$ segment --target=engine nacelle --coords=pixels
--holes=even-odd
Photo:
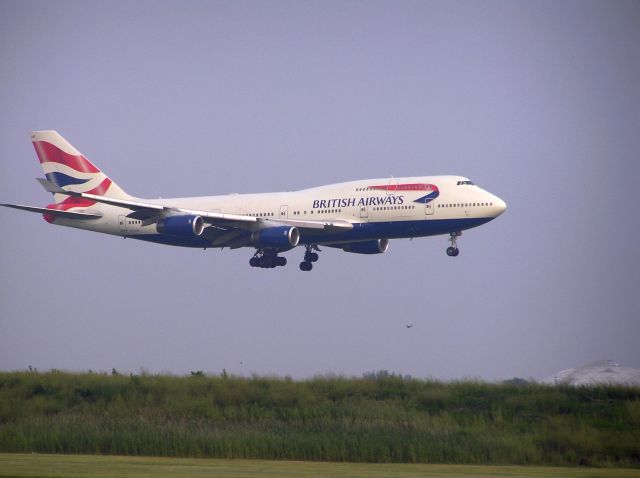
[[[262,248],[266,247],[281,248],[291,248],[298,245],[300,238],[299,230],[295,227],[289,226],[280,226],[278,227],[270,227],[253,232],[251,238],[252,243],[255,247]]]
[[[345,244],[341,247],[344,251],[352,253],[363,254],[376,254],[383,253],[387,251],[389,246],[389,239],[378,239],[370,241],[362,242],[358,242]]]
[[[170,235],[181,236],[200,236],[204,229],[204,222],[201,216],[187,215],[178,215],[174,216],[170,216],[159,220],[156,225],[157,232]]]

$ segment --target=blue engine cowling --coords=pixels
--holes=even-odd
[[[383,253],[387,251],[389,246],[389,239],[378,239],[370,241],[350,243],[346,244],[340,246],[344,251],[352,253],[365,254],[376,254]]]
[[[298,245],[300,238],[299,230],[295,227],[287,226],[280,226],[278,227],[272,227],[259,230],[252,233],[251,240],[253,245],[258,248],[272,247],[275,248],[291,248]]]
[[[204,223],[202,217],[193,215],[177,215],[175,216],[169,216],[158,221],[156,227],[157,232],[170,235],[181,236],[199,236],[202,234],[204,227]]]

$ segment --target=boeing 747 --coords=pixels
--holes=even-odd
[[[286,265],[287,259],[279,254],[301,246],[306,250],[299,269],[309,272],[319,257],[320,245],[360,254],[379,254],[387,251],[390,239],[448,235],[450,244],[446,250],[447,255],[454,257],[459,255],[457,240],[463,231],[485,224],[503,213],[507,206],[503,200],[462,176],[429,176],[351,181],[289,192],[228,195],[149,200],[130,196],[59,134],[55,131],[34,131],[31,138],[45,175],[39,181],[45,190],[53,194],[53,203],[43,208],[8,203],[1,206],[39,213],[48,223],[162,244],[198,248],[236,248],[247,247],[255,251],[249,262],[252,267],[270,268]]]

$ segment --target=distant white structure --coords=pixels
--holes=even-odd
[[[569,385],[574,386],[597,385],[609,385],[640,386],[640,370],[626,367],[622,367],[618,364],[610,360],[605,360],[592,363],[581,367],[564,370],[542,380],[541,383],[556,385]]]

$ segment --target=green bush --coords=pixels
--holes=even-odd
[[[99,374],[37,373],[32,372],[0,372],[0,452],[93,453],[133,455],[378,462],[551,465],[640,466],[640,389],[620,387],[551,387],[519,381],[502,384],[474,382],[438,383],[382,372],[367,374],[364,378],[320,377],[302,381],[259,377],[207,376],[198,370],[188,376]]]

